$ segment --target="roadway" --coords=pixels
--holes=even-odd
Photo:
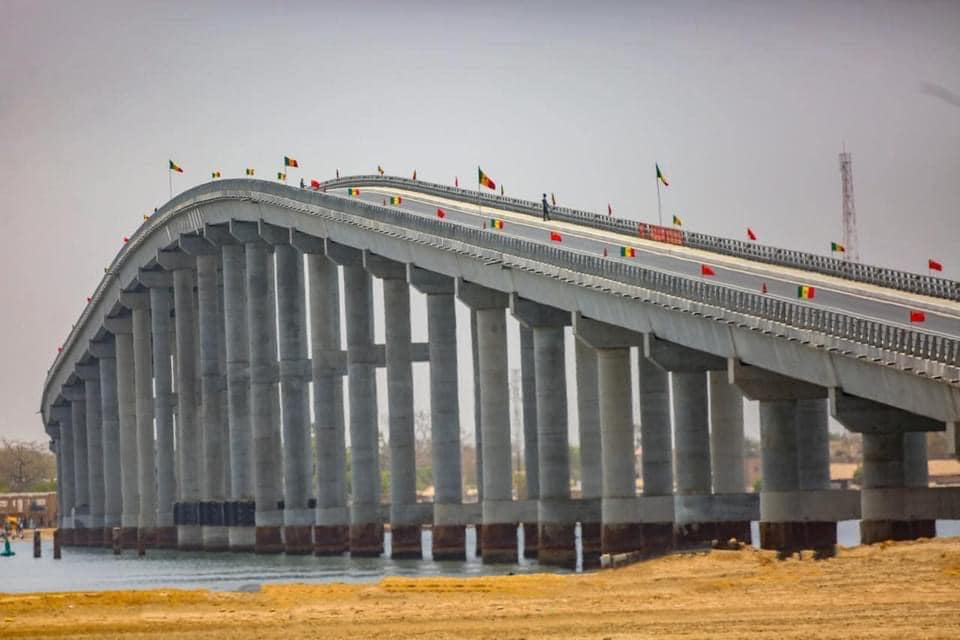
[[[378,187],[360,187],[360,196],[348,196],[345,189],[329,189],[328,194],[383,205],[392,196],[399,195],[403,199],[399,205],[388,205],[436,219],[438,206],[444,210],[447,222],[488,230],[550,245],[561,245],[566,249],[598,256],[606,254],[609,260],[627,262],[675,275],[698,279],[753,293],[761,293],[765,284],[770,297],[830,310],[844,312],[850,315],[953,338],[960,338],[960,303],[907,293],[792,268],[752,262],[745,259],[663,243],[561,221],[543,221],[538,217],[411,191]],[[798,299],[797,288],[801,285],[813,286],[816,292],[813,300]],[[910,323],[910,310],[922,310],[927,318],[921,323]],[[636,251],[633,257],[620,256],[621,247],[631,247]],[[708,265],[716,275],[706,276],[701,274],[702,265]],[[493,219],[503,220],[503,228],[497,231],[493,228]],[[560,234],[561,241],[551,240],[551,232]]]

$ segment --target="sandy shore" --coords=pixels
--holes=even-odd
[[[575,576],[538,575],[477,578],[390,578],[371,585],[266,585],[257,593],[162,590],[89,593],[0,595],[0,629],[9,637],[110,637],[134,632],[139,637],[253,638],[258,637],[356,638],[361,637],[499,638],[758,638],[960,638],[960,538],[911,543],[887,544],[841,551],[839,557],[827,561],[799,560],[776,561],[771,553],[748,550],[668,557],[619,570]]]

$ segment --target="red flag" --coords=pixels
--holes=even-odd
[[[557,232],[551,231],[550,234],[550,240],[553,241],[558,242],[562,242],[562,238],[561,234]]]
[[[455,176],[455,187],[459,188],[459,184],[458,177]]]
[[[92,297],[88,296],[87,298],[86,296],[86,302],[89,303],[92,301]]]
[[[129,239],[128,237],[124,236],[123,238],[123,242],[124,244],[128,243]]]
[[[925,322],[926,319],[924,311],[915,310],[911,310],[909,315],[910,323],[920,323]]]
[[[608,203],[608,216],[611,216],[612,214],[612,207],[610,203]]]
[[[941,263],[937,261],[932,259],[928,259],[928,269],[936,271],[942,271],[943,267]]]
[[[310,184],[311,189],[315,190],[319,190],[320,188],[320,184],[319,180],[311,179]]]
[[[62,353],[63,352],[63,348],[61,345],[57,350],[58,353]]]
[[[439,218],[445,218],[446,214],[445,210],[441,208],[437,208],[436,212],[436,216]]]
[[[701,275],[706,276],[716,276],[714,269],[708,265],[702,264],[701,267]]]
[[[768,287],[766,283],[764,282],[762,283],[762,287],[761,289],[762,293],[768,293]]]
[[[747,230],[747,235],[749,239],[754,241],[758,239],[755,233],[752,229],[748,227]]]
[[[415,169],[413,172],[412,178],[415,182],[417,179],[417,173]]]

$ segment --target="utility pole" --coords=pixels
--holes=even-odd
[[[844,255],[852,262],[860,262],[857,233],[852,174],[852,165],[851,154],[847,152],[844,145],[843,151],[839,154],[842,194],[843,244],[846,250]]]

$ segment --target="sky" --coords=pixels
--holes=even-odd
[[[764,243],[825,254],[841,234],[839,151],[851,151],[861,256],[864,262],[922,272],[930,256],[944,262],[944,277],[960,277],[960,51],[960,2],[765,2],[401,2],[67,2],[0,0],[0,217],[7,241],[0,253],[0,289],[5,311],[0,317],[0,437],[44,440],[38,412],[45,372],[123,238],[168,197],[167,161],[172,158],[186,170],[173,184],[176,192],[206,181],[214,168],[231,178],[253,165],[263,177],[276,171],[283,154],[298,158],[302,168],[292,179],[372,172],[379,163],[390,173],[450,184],[456,175],[469,184],[478,164],[512,195],[534,199],[543,191],[554,191],[559,204],[602,212],[610,202],[617,216],[656,220],[655,161],[671,181],[663,196],[664,214],[679,214],[688,229],[741,239],[750,225]],[[421,299],[414,299],[414,337],[426,338]],[[416,367],[418,410],[427,405],[423,366]],[[468,389],[461,393],[465,429],[473,421]]]

